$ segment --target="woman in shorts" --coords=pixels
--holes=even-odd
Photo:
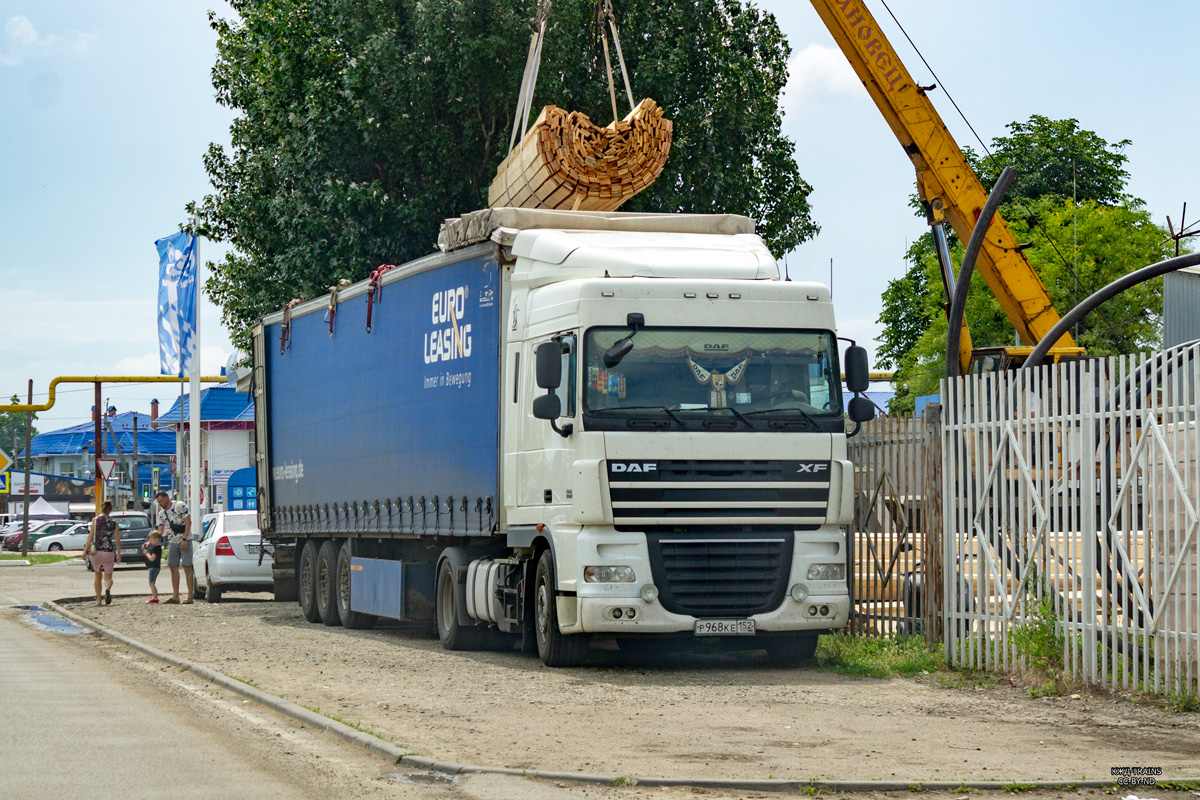
[[[111,604],[111,593],[114,565],[121,562],[120,549],[119,528],[110,516],[112,505],[111,501],[104,501],[100,513],[93,519],[85,548],[85,555],[90,555],[94,578],[94,586],[97,606]],[[102,575],[104,588],[102,597]]]

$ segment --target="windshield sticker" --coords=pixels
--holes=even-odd
[[[626,379],[624,375],[595,367],[588,367],[589,389],[599,392],[604,395],[616,396],[621,399],[626,398]]]

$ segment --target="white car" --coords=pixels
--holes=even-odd
[[[202,532],[194,556],[196,594],[214,603],[219,602],[224,591],[272,592],[273,588],[272,568],[273,562],[270,545],[263,542],[257,523],[257,511],[236,511],[232,512],[219,512],[207,525],[202,519]]]
[[[82,550],[86,542],[89,532],[89,523],[77,523],[62,533],[41,537],[34,542],[33,550],[40,552],[52,552],[66,550]]]

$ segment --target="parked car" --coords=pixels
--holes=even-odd
[[[29,536],[32,550],[38,540],[45,536],[61,533],[72,527],[75,523],[69,520],[47,520],[49,521],[31,522]],[[19,527],[14,531],[8,534],[4,539],[3,548],[9,550],[19,550],[23,530]]]
[[[145,564],[145,557],[141,549],[142,544],[153,529],[147,512],[129,511],[121,512],[113,512],[110,516],[118,525],[121,548],[121,554],[122,564]],[[85,554],[84,562],[87,570],[92,571],[90,556]]]
[[[194,557],[196,593],[213,603],[220,602],[225,591],[271,592],[273,588],[272,569],[273,562],[270,545],[263,542],[255,511],[218,512],[208,525],[202,524],[203,529]]]
[[[56,534],[48,534],[37,539],[32,549],[41,552],[52,552],[66,550],[83,550],[89,531],[89,523],[75,523],[64,531]]]

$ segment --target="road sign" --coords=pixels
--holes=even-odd
[[[12,463],[11,457],[2,449],[0,449],[0,472],[5,472]]]
[[[2,472],[0,475],[0,494],[8,494],[10,489],[9,484],[9,472]]]
[[[101,473],[103,480],[107,481],[110,479],[116,464],[116,459],[97,459],[96,463]]]

